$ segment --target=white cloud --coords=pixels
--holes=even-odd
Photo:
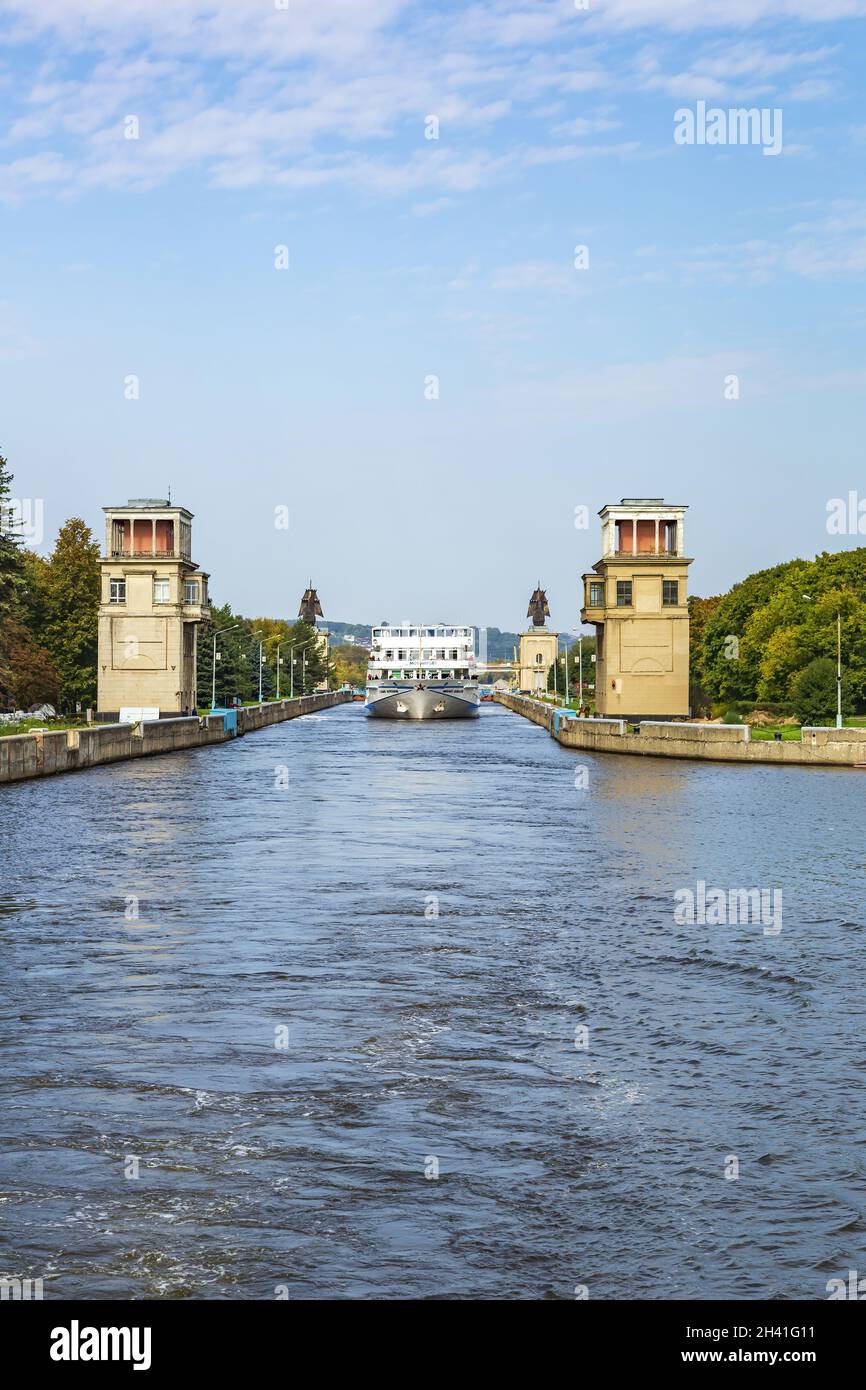
[[[760,43],[738,32],[773,16],[816,23],[830,14],[866,14],[865,0],[804,0],[606,0],[583,15],[567,0],[486,0],[441,10],[400,0],[291,0],[284,11],[262,0],[0,0],[3,39],[16,78],[7,81],[10,114],[1,141],[0,198],[20,198],[42,192],[70,196],[95,188],[147,190],[180,175],[197,175],[216,187],[314,188],[341,183],[379,195],[430,194],[417,203],[421,215],[441,201],[529,167],[566,163],[592,156],[629,157],[640,147],[627,128],[617,144],[588,141],[618,127],[608,110],[581,111],[581,96],[600,92],[621,100],[638,83],[645,91],[707,99],[772,89],[784,78],[792,84],[791,100],[817,99],[827,88],[828,48],[798,50],[788,27],[776,48],[764,29]],[[684,68],[653,48],[634,54],[610,32],[632,28],[658,46],[661,32],[724,27],[740,36],[723,44],[713,34]],[[522,122],[547,110],[557,120],[549,146],[525,140]],[[130,113],[141,119],[140,140],[123,140],[122,121]],[[439,141],[424,141],[424,120],[431,113],[440,121]]]
[[[749,28],[763,21],[799,20],[809,24],[866,16],[866,0],[604,0],[602,24],[624,28],[644,28],[662,26],[675,30]]]

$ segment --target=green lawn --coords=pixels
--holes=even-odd
[[[10,736],[29,733],[34,729],[47,730],[53,732],[71,729],[93,727],[87,725],[86,721],[74,720],[49,720],[28,719],[13,723],[0,723],[0,736]]]

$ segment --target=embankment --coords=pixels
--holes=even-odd
[[[240,708],[232,712],[127,724],[96,725],[76,730],[35,732],[0,738],[0,784],[88,768],[127,759],[219,744],[266,726],[332,707],[352,699],[346,692],[328,692],[322,694]]]
[[[646,721],[634,725],[618,719],[579,719],[571,712],[559,710],[532,697],[498,694],[494,697],[498,703],[544,727],[565,747],[597,752],[695,759],[754,764],[850,767],[866,763],[866,728],[802,728],[800,740],[752,740],[749,726]]]

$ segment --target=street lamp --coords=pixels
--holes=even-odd
[[[238,622],[215,631],[213,635],[213,651],[212,674],[212,697],[211,708],[215,708],[216,700],[216,664],[218,657],[216,649],[216,644],[217,636],[244,625],[240,622]]]
[[[306,664],[306,646],[310,645],[314,639],[308,639],[307,641],[297,644],[293,644],[290,648],[290,698],[294,698],[294,669],[295,661],[294,652],[296,648],[300,651],[303,647],[302,682],[302,693],[305,693],[305,686],[306,676],[305,672]]]
[[[837,610],[837,703],[836,728],[840,730],[843,726],[842,711],[842,678],[841,655],[841,612]],[[810,601],[815,601],[814,597],[805,593],[801,596]]]
[[[254,640],[258,639],[259,652],[258,669],[258,683],[259,689],[258,694],[259,704],[263,703],[262,688],[262,675],[264,662],[262,633],[259,631],[254,631],[250,634]]]
[[[286,644],[285,641],[277,644],[275,656],[276,664],[276,698],[279,702],[280,696],[280,670],[283,660],[280,654],[281,647]]]

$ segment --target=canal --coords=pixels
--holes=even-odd
[[[0,1179],[0,1273],[44,1278],[46,1298],[552,1298],[692,1298],[824,1299],[827,1279],[864,1265],[863,1004],[866,928],[862,777],[859,773],[719,765],[569,753],[536,726],[494,705],[475,720],[410,725],[371,720],[354,704],[258,732],[227,746],[128,763],[0,789],[0,965],[3,1062]],[[757,924],[678,925],[673,894],[697,884],[782,890],[783,930],[772,936]]]

